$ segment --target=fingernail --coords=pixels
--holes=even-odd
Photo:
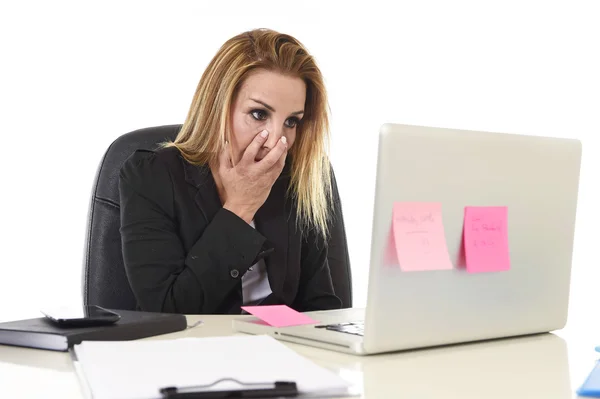
[[[281,140],[283,144],[286,144],[287,142],[287,140],[285,136],[281,137]]]
[[[268,136],[268,132],[267,130],[263,130],[261,133],[261,137],[266,138]]]

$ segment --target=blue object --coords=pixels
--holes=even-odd
[[[596,364],[596,365],[589,375],[586,380],[576,393],[580,396],[595,397],[600,397],[600,360]],[[595,349],[600,352],[600,346]]]

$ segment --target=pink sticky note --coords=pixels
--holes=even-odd
[[[265,306],[244,306],[242,309],[255,316],[273,327],[284,327],[319,323],[304,314],[292,309],[285,305],[267,305]]]
[[[395,245],[397,258],[401,269],[405,271],[446,270],[453,268],[448,252],[443,223],[441,203],[396,202],[393,207],[392,231],[394,238],[392,244]]]
[[[472,273],[502,271],[510,270],[510,261],[508,239],[508,212],[507,207],[471,207],[465,207],[463,234],[466,263],[466,267],[467,271]]]

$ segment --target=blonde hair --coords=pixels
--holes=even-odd
[[[291,182],[288,192],[297,203],[297,223],[304,229],[314,228],[323,236],[327,237],[332,189],[330,165],[327,153],[329,141],[329,125],[327,96],[322,75],[314,59],[302,44],[292,36],[265,29],[257,29],[240,34],[225,42],[211,61],[200,80],[186,119],[175,141],[167,145],[177,147],[185,159],[192,164],[201,165],[216,163],[218,155],[223,149],[231,127],[230,110],[236,94],[249,73],[259,68],[301,78],[306,83],[306,101],[303,119],[297,127],[296,140],[290,151],[291,165]]]

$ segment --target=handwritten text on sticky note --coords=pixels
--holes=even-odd
[[[292,309],[285,305],[267,305],[263,306],[243,306],[242,309],[260,319],[266,323],[274,327],[284,327],[318,323],[318,322],[304,314]]]
[[[464,243],[466,266],[467,272],[477,273],[482,272],[505,271],[510,269],[510,261],[508,239],[508,211],[507,207],[475,207],[470,206],[465,207],[464,226]]]
[[[400,267],[404,271],[448,270],[453,268],[448,252],[442,217],[442,210],[441,203],[417,202],[395,202],[393,208],[392,232],[394,237],[393,242]]]

